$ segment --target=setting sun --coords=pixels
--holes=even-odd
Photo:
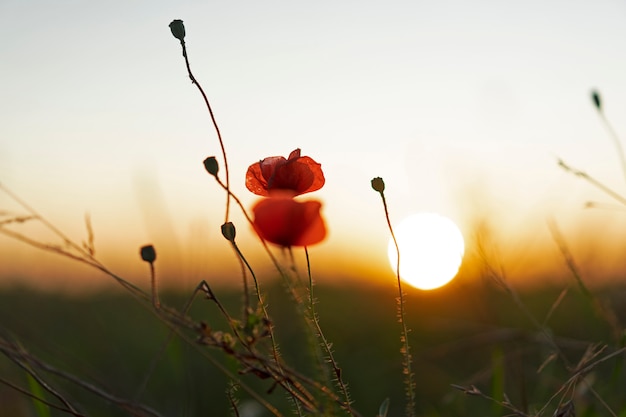
[[[464,240],[459,228],[450,219],[434,213],[418,213],[408,217],[395,226],[395,233],[400,252],[400,276],[404,281],[417,288],[424,290],[434,289],[445,285],[455,277],[461,264],[464,253]],[[395,272],[398,259],[394,243],[391,238],[388,247],[388,255],[390,264]]]

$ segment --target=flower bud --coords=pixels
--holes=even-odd
[[[178,19],[172,21],[169,25],[171,32],[174,37],[178,39],[182,42],[184,41],[185,33],[185,28],[182,20]]]
[[[213,156],[207,158],[203,161],[205,169],[208,173],[216,177],[219,170],[219,165],[215,157]]]
[[[156,253],[155,248],[151,245],[145,245],[140,248],[140,253],[142,260],[149,263],[153,263],[156,259]]]
[[[224,223],[221,227],[222,235],[229,241],[234,243],[236,234],[236,230],[234,224],[231,222],[226,222],[228,223]]]
[[[371,185],[374,190],[380,193],[384,192],[385,186],[383,179],[380,177],[376,177],[371,180]]]

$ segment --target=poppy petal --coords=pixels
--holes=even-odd
[[[311,158],[307,156],[300,156],[300,149],[295,149],[289,156],[289,160],[282,157],[268,157],[250,166],[246,174],[246,187],[255,194],[263,196],[269,196],[271,192],[276,190],[287,191],[292,191],[294,195],[297,195],[318,190],[324,185],[325,180],[320,164],[316,162]]]

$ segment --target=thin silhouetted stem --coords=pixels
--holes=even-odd
[[[251,266],[235,242],[231,241],[232,246],[240,258],[248,269],[253,279],[258,302],[262,310],[265,319],[270,323],[270,318],[263,300],[255,273]],[[276,365],[280,368],[280,363],[278,350],[275,339],[271,323],[268,327],[269,334],[272,345],[273,354]]]
[[[404,294],[402,287],[400,272],[400,250],[390,219],[386,200],[383,189],[374,189],[380,193],[382,201],[386,220],[397,254],[396,273],[398,289],[398,308],[399,318],[402,328],[401,344],[403,345],[401,351],[404,358],[404,364],[406,376],[405,384],[406,386],[407,404],[406,408],[407,416],[415,416],[415,397],[412,367],[412,359],[410,351],[410,346],[408,336],[408,330],[405,319],[404,298]]]
[[[612,140],[618,154],[624,178],[626,181],[626,157],[619,137],[604,113],[603,109],[599,102],[596,105],[597,110],[600,117]]]
[[[154,264],[154,262],[150,262],[151,285],[152,293],[152,302],[153,306],[156,310],[160,308],[160,300],[159,300],[157,284],[156,275]]]
[[[276,367],[282,379],[285,375],[281,362],[278,347],[275,338],[271,321],[261,294],[257,279],[253,269],[252,268],[234,240],[230,241],[233,248],[248,269],[253,279],[255,285],[255,289],[259,305],[262,311],[268,327],[268,332],[272,347],[272,353]],[[288,382],[286,382],[286,387],[292,398],[299,414],[301,414],[300,405],[301,398],[295,394],[292,388]]]
[[[228,161],[222,136],[211,106],[207,97],[203,89],[200,84],[192,73],[187,53],[185,41],[181,40],[182,53],[184,58],[189,77],[192,82],[198,89],[202,96],[210,116],[217,135],[221,150],[224,163],[226,191],[230,190],[229,171]],[[229,221],[230,202],[231,194],[227,192],[225,215],[225,223]]]
[[[248,213],[240,199],[233,193],[228,189],[227,185],[222,182],[219,178],[215,177],[216,180],[221,187],[227,192],[240,208],[242,213],[249,224],[254,228],[254,223],[252,219]],[[256,235],[258,236],[265,251],[268,255],[274,266],[282,277],[286,276],[280,264],[270,249],[268,245],[266,240],[255,231]]]
[[[617,134],[612,126],[604,114],[605,113],[601,113],[601,117],[609,133],[609,134],[613,141],[617,151],[620,161],[625,181],[626,179],[626,157],[620,140]]]
[[[66,235],[57,228],[44,217],[40,215],[40,214],[24,201],[22,200],[14,193],[1,183],[0,184],[0,189],[5,193],[13,200],[21,206],[35,218],[39,220],[42,224],[56,235],[64,241],[62,242],[75,250],[83,256],[92,260],[94,259],[92,255],[82,247],[74,242]]]
[[[558,164],[561,168],[579,177],[584,179],[617,201],[626,206],[626,198],[612,189],[589,175],[583,171],[574,168],[565,163],[564,161],[559,159]]]
[[[597,316],[606,322],[610,326],[615,340],[619,341],[623,334],[623,330],[614,312],[601,303],[599,299],[592,293],[582,279],[582,274],[575,261],[564,238],[555,221],[551,220],[548,225],[553,238],[568,268],[575,280],[581,292],[588,300],[591,304]]]
[[[170,329],[169,333],[167,338],[157,353],[153,358],[145,375],[140,385],[135,394],[135,398],[139,398],[146,386],[155,369],[158,362],[163,356],[168,346],[176,335],[176,331],[174,329]],[[197,285],[192,294],[192,295],[185,305],[181,313],[182,317],[185,317],[188,313],[198,293],[203,291],[204,285],[204,281]]]
[[[350,416],[354,416],[353,410],[352,410],[350,397],[347,387],[342,378],[342,373],[332,352],[331,345],[323,334],[315,307],[315,302],[313,292],[313,282],[308,248],[305,245],[304,249],[306,258],[307,270],[309,285],[309,300],[311,319],[328,357],[328,362],[331,364],[340,389],[344,397],[345,402],[342,406]]]
[[[110,276],[126,289],[130,291],[137,299],[145,299],[146,295],[140,288],[110,271],[90,253],[72,240],[40,214],[0,182],[0,189],[29,213],[25,218],[32,218],[38,220],[49,230],[63,241],[64,247],[57,245],[49,244],[38,241],[21,234],[0,226],[0,233],[39,249],[55,253],[88,265]],[[76,253],[69,252],[71,250],[75,251]]]

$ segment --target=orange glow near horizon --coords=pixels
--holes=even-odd
[[[139,257],[139,246],[148,243],[154,244],[157,250],[157,274],[164,289],[191,291],[202,278],[214,285],[236,287],[241,285],[240,266],[228,243],[219,233],[219,226],[216,222],[210,227],[196,225],[190,228],[186,237],[181,236],[176,243],[164,236],[148,241],[133,238],[134,232],[129,229],[121,237],[118,231],[109,232],[96,227],[96,256],[115,273],[141,287],[148,288],[148,267]],[[571,282],[571,273],[565,265],[559,249],[545,224],[537,224],[512,234],[511,229],[504,229],[504,236],[495,225],[478,224],[473,228],[465,226],[466,244],[466,256],[457,279],[466,283],[481,283],[489,276],[488,269],[501,272],[512,285],[523,287],[535,287],[545,285],[563,285]],[[382,215],[375,220],[370,220],[372,230],[341,230],[341,222],[330,220],[330,236],[326,241],[309,249],[314,280],[320,285],[345,285],[387,282],[393,286],[396,275],[390,270],[386,254],[388,237]],[[0,251],[5,259],[12,259],[0,265],[2,285],[24,285],[42,289],[71,292],[91,291],[103,288],[116,288],[112,280],[101,273],[72,260],[66,259],[48,251],[33,248],[5,236],[0,236]],[[593,213],[584,226],[573,220],[559,225],[570,250],[589,286],[624,283],[615,279],[623,275],[619,230],[626,222],[617,218],[608,218],[601,213]],[[247,227],[239,227],[237,237],[239,246],[264,285],[278,278],[278,274],[258,241]],[[299,273],[306,273],[303,250],[293,248]],[[272,251],[283,266],[289,266],[290,258],[286,252],[272,246]],[[612,224],[613,232],[602,236],[592,235],[593,230]],[[49,235],[42,238],[47,242],[52,242]],[[21,225],[13,225],[12,230],[19,230]]]

